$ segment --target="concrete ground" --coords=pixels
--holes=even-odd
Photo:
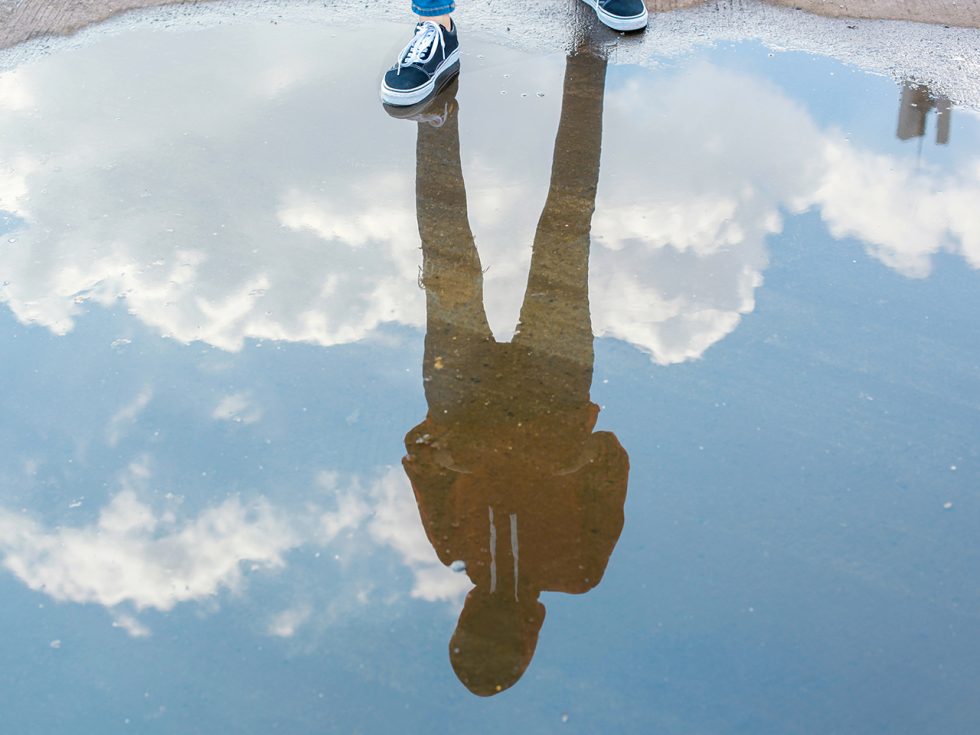
[[[897,19],[980,29],[980,0],[645,0],[652,12],[663,12],[705,4],[729,10],[764,2],[788,6],[826,16],[872,19]],[[208,0],[0,0],[0,49],[31,39],[47,35],[66,35],[126,10],[168,4],[202,4]]]

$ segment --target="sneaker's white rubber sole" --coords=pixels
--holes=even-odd
[[[422,101],[439,89],[444,82],[451,78],[459,70],[459,49],[457,48],[438,66],[434,75],[427,83],[411,90],[398,90],[388,87],[382,79],[380,95],[382,101],[387,104],[397,106],[409,106]]]
[[[582,0],[588,5],[594,9],[599,20],[606,26],[618,31],[628,31],[639,30],[646,27],[648,23],[648,12],[645,6],[641,14],[629,17],[616,16],[606,12],[599,5],[597,0]]]

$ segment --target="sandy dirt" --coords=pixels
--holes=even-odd
[[[974,28],[980,27],[980,0],[645,0],[651,11],[662,12],[704,4],[715,5],[730,11],[757,2],[784,5],[826,16],[874,19],[896,19]],[[8,47],[26,40],[47,35],[66,35],[126,10],[158,5],[177,4],[193,5],[202,4],[207,0],[0,0],[0,48]]]

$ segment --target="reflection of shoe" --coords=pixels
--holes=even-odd
[[[646,27],[648,20],[648,13],[643,0],[582,0],[595,10],[598,18],[603,24],[617,31],[629,31],[638,30]]]
[[[390,116],[399,119],[408,120],[419,123],[426,123],[432,127],[440,129],[457,110],[458,104],[455,98],[458,87],[458,79],[454,78],[437,94],[414,105],[408,106],[401,106],[386,104],[382,105]]]
[[[417,24],[414,37],[401,52],[396,63],[386,73],[381,85],[381,98],[386,104],[402,106],[413,105],[423,100],[446,84],[458,73],[459,67],[458,37],[455,22],[450,32],[434,21],[422,21]]]

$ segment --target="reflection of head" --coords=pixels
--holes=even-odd
[[[509,688],[520,679],[533,657],[540,629],[545,616],[545,607],[531,594],[518,601],[501,595],[492,595],[477,588],[469,592],[449,647],[451,664],[458,678],[474,694],[487,697]]]

